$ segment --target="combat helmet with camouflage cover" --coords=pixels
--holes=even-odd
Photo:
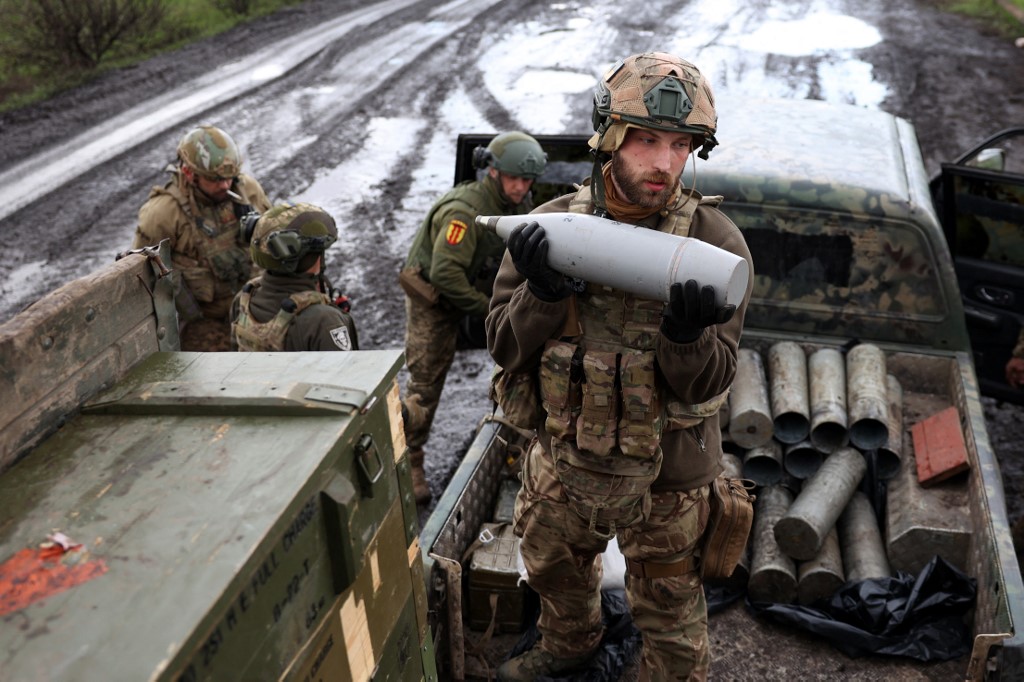
[[[326,250],[337,239],[338,233],[334,219],[319,207],[306,203],[282,203],[274,206],[260,217],[255,226],[250,247],[251,256],[254,263],[269,271],[283,273],[301,273],[308,269]]]
[[[621,143],[627,128],[631,125],[673,132],[686,132],[695,136],[694,149],[701,148],[697,155],[706,160],[709,153],[718,143],[715,137],[717,117],[711,86],[696,66],[678,57],[663,52],[649,52],[631,56],[615,64],[603,77],[594,96],[592,119],[596,132],[590,141],[591,148],[606,152],[614,151]]]
[[[235,142],[226,132],[212,125],[203,125],[191,130],[183,136],[178,146],[177,151],[180,161],[195,173],[210,180],[218,180],[234,178],[238,176],[241,170],[241,155]]]
[[[512,131],[496,135],[486,147],[475,147],[473,154],[473,163],[476,168],[492,167],[504,174],[536,180],[544,171],[547,163],[547,155],[535,138],[523,132]]]

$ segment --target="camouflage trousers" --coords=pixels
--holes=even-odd
[[[406,362],[409,373],[405,401],[408,411],[408,418],[405,424],[406,441],[410,448],[422,448],[427,441],[436,412],[447,374],[453,362],[456,349],[459,315],[442,304],[429,307],[406,297],[406,312],[407,322],[405,342],[406,350]]]
[[[538,623],[542,648],[558,657],[579,656],[598,647],[602,636],[600,589],[603,572],[600,557],[608,542],[590,533],[587,522],[569,508],[551,456],[536,441],[523,459],[522,488],[515,504],[515,533],[522,538],[521,551],[531,587],[540,595],[541,612]],[[707,627],[707,608],[702,583],[696,569],[678,576],[658,578],[625,577],[625,589],[633,620],[643,637],[643,668],[651,680],[706,680],[710,661]],[[692,555],[706,526],[709,512],[708,485],[694,490],[653,493],[651,516],[644,523],[617,530],[617,542],[626,559],[656,563],[671,563]]]

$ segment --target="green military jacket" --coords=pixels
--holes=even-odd
[[[507,215],[527,213],[533,208],[530,194],[519,205],[513,205],[502,199],[497,181],[486,175],[482,180],[462,182],[437,200],[421,225],[408,255],[406,267],[419,266],[422,274],[455,309],[467,315],[484,316],[487,312],[493,279],[505,250],[505,245],[502,239],[494,233],[477,226],[473,220],[479,215]]]

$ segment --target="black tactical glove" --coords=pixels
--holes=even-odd
[[[549,302],[556,302],[569,296],[571,291],[565,276],[550,267],[547,262],[547,254],[549,246],[544,230],[536,221],[518,225],[511,233],[507,242],[507,248],[518,272],[526,278],[533,294],[542,300]]]
[[[709,285],[700,288],[696,280],[689,280],[684,284],[675,282],[670,289],[670,302],[665,306],[660,332],[675,343],[691,343],[698,338],[705,327],[728,322],[735,312],[737,306],[729,304],[717,309],[715,303],[715,288]]]

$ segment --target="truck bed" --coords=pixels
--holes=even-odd
[[[996,510],[997,530],[993,530],[993,511],[989,507],[991,499],[1003,500],[998,466],[991,455],[989,444],[975,442],[975,432],[987,440],[984,429],[973,430],[969,422],[964,430],[971,470],[950,483],[970,505],[971,532],[965,570],[979,582],[973,621],[974,653],[955,660],[926,664],[911,659],[886,656],[848,657],[822,638],[754,616],[742,599],[709,617],[713,677],[733,680],[798,679],[919,680],[982,679],[990,644],[1011,645],[1013,628],[1012,609],[1005,591],[1019,580],[1019,573],[1004,577],[996,549],[996,537],[1008,536],[1004,510]],[[458,679],[458,671],[464,670],[465,679],[486,679],[521,637],[521,633],[496,633],[490,636],[471,628],[467,601],[469,565],[463,559],[481,524],[489,520],[501,482],[512,475],[506,463],[509,450],[514,454],[527,443],[524,437],[500,421],[500,412],[497,420],[483,419],[468,453],[421,534],[428,575],[428,603],[440,673]],[[969,403],[978,401],[978,395],[965,395],[962,372],[971,372],[967,357],[960,353],[928,354],[887,351],[887,368],[904,386],[904,465],[913,465],[913,440],[909,433],[912,424],[949,406],[956,406],[964,419],[981,412],[979,405],[972,409]],[[765,353],[772,339],[749,339],[743,344]],[[636,680],[639,666],[634,662],[620,675],[622,680]],[[820,346],[805,344],[808,352]]]

